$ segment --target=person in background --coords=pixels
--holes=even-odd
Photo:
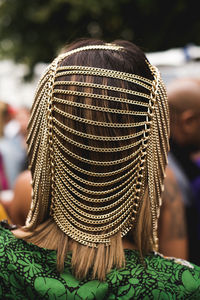
[[[188,255],[190,261],[200,266],[200,166],[198,163],[199,155],[197,155],[200,149],[200,79],[196,78],[181,78],[173,81],[168,85],[167,89],[171,121],[170,126],[171,130],[169,161],[169,165],[173,172],[178,183],[181,194],[181,198],[184,206],[186,222],[186,227],[188,238]],[[177,214],[181,213],[177,209]]]
[[[169,142],[169,115],[167,97],[163,83],[157,68],[150,64],[142,51],[134,44],[124,41],[116,41],[110,44],[97,40],[81,40],[70,45],[50,64],[38,85],[28,128],[28,145],[29,167],[31,171],[33,192],[30,210],[24,227],[10,230],[0,227],[0,258],[1,280],[0,298],[17,297],[21,299],[140,299],[189,298],[198,299],[200,295],[200,268],[180,259],[166,258],[157,252],[158,247],[157,228]]]
[[[3,190],[7,190],[8,187],[6,175],[5,174],[3,161],[1,153],[0,154],[0,221],[4,220],[4,219],[8,220],[9,223],[11,223],[10,219],[9,221],[9,217],[5,208],[3,204],[2,202],[1,204],[1,194]]]
[[[4,194],[0,193],[0,203],[2,207],[6,213],[10,224],[21,225],[21,226],[25,225],[25,221],[27,217],[28,212],[30,208],[31,200],[31,174],[29,170],[25,170],[18,175],[15,182],[14,187],[12,191],[12,195],[8,199],[4,199],[3,195]],[[0,220],[5,219],[5,216],[3,219],[3,216]]]
[[[171,167],[168,165],[166,169],[166,176],[164,182],[164,191],[162,197],[162,204],[160,212],[158,232],[159,234],[159,251],[166,256],[177,257],[188,260],[188,237],[184,203],[183,203],[182,199],[182,195],[175,175]]]
[[[0,101],[0,143],[4,136],[4,129],[7,123],[12,119],[13,113],[10,106],[6,103],[2,101]],[[8,189],[8,180],[7,175],[5,169],[5,165],[3,153],[2,153],[0,149],[0,191]]]
[[[25,107],[21,107],[17,109],[16,108],[14,117],[10,120],[6,122],[2,128],[2,136],[0,139],[0,152],[1,152],[4,164],[4,167],[8,183],[8,188],[13,189],[17,176],[24,170],[28,168],[27,159],[27,152],[25,140],[26,140],[26,130],[28,121],[30,114],[29,109]],[[7,110],[7,114],[9,115],[9,110]]]
[[[0,102],[0,137],[3,137],[4,135],[4,129],[7,123],[12,120],[13,116],[14,118],[15,111],[10,105],[5,102],[1,101]]]

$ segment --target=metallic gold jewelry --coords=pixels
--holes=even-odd
[[[74,66],[67,64],[68,56],[77,54],[82,51],[126,51],[123,47],[111,44],[82,47],[59,55],[49,66],[40,82],[36,91],[35,99],[29,124],[29,133],[27,139],[33,190],[31,207],[26,223],[26,228],[34,228],[40,220],[44,220],[51,215],[61,230],[74,240],[84,245],[96,247],[101,243],[109,245],[112,236],[120,231],[122,237],[136,224],[144,193],[147,187],[150,201],[153,231],[152,235],[155,249],[157,245],[157,222],[161,200],[161,194],[166,163],[167,159],[169,127],[169,116],[166,92],[158,71],[155,67],[147,63],[152,75],[152,80],[138,75],[113,70],[81,65]],[[113,78],[118,83],[111,85]],[[132,89],[126,86],[132,86],[137,87]]]

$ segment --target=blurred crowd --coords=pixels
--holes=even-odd
[[[27,169],[26,140],[26,133],[27,125],[29,118],[29,110],[27,107],[23,107],[15,108],[8,104],[0,100],[0,144],[1,166],[1,183],[0,181],[1,190],[13,189],[17,176],[24,170]]]
[[[26,144],[26,140],[27,126],[30,114],[29,108],[24,106],[22,107],[16,107],[12,106],[6,102],[0,101],[0,197],[2,205],[0,207],[1,219],[7,217],[13,223],[18,222],[18,216],[15,220],[15,215],[21,214],[19,210],[23,210],[19,202],[18,208],[13,211],[14,215],[11,219],[12,209],[15,205],[15,199],[14,199],[17,180],[22,176],[23,172],[28,173],[27,149]],[[21,192],[23,193],[26,191],[22,187]],[[30,181],[28,183],[30,186]],[[29,209],[29,202],[28,207]]]
[[[167,173],[165,181],[165,191],[163,197],[163,205],[161,209],[161,215],[160,219],[161,225],[161,233],[163,228],[164,234],[160,236],[161,248],[161,252],[166,253],[167,255],[179,257],[182,256],[192,262],[200,266],[200,162],[200,78],[189,78],[182,78],[173,80],[167,87],[168,98],[170,113],[170,151],[168,157],[168,168],[171,172],[174,179],[173,181]]]

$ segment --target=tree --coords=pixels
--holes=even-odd
[[[78,38],[87,37],[101,38],[107,41],[118,39],[126,39],[134,42],[140,46],[146,51],[158,51],[167,49],[173,47],[182,47],[189,43],[200,44],[200,34],[199,36],[200,24],[199,12],[196,6],[198,1],[192,0],[189,1],[185,0],[168,1],[150,0],[36,0],[32,1],[22,0],[0,0],[0,56],[13,58],[17,62],[22,62],[27,64],[32,72],[34,67],[37,62],[50,62],[64,45]]]

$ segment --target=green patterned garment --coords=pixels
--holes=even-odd
[[[65,273],[59,274],[56,270],[56,252],[52,250],[43,249],[19,239],[15,238],[9,230],[5,229],[0,226],[0,299],[11,299],[18,300],[27,299],[76,300],[85,299],[89,300],[94,299],[100,300],[104,299],[108,300],[121,299],[196,299],[200,300],[200,268],[182,260],[165,258],[159,254],[153,253],[145,257],[146,266],[140,263],[139,255],[137,251],[131,250],[125,250],[126,260],[126,267],[118,270],[114,269],[108,274],[105,282],[100,282],[97,280],[90,280],[86,279],[81,281],[77,280],[72,274],[69,253],[65,266]]]

